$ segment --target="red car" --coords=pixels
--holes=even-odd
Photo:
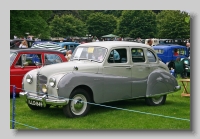
[[[47,49],[39,49],[29,48],[27,49],[11,49],[10,52],[10,94],[12,94],[13,90],[13,86],[14,84],[16,88],[15,92],[17,95],[21,91],[22,85],[22,80],[24,76],[28,71],[48,65],[53,64],[64,62],[67,62],[67,60],[63,54],[59,51]]]

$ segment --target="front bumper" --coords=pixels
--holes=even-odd
[[[181,90],[181,86],[179,85],[177,86],[175,86],[174,90],[175,92]]]
[[[46,94],[42,93],[44,94],[40,95],[42,94],[38,95],[32,93],[26,92],[21,92],[19,93],[20,97],[24,98],[27,103],[28,103],[28,100],[32,100],[40,102],[42,102],[42,106],[45,107],[46,107],[47,104],[60,106],[67,105],[69,101],[69,99],[65,98],[56,98],[50,97]]]

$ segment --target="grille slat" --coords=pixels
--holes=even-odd
[[[42,92],[42,86],[43,84],[47,84],[47,77],[43,75],[39,74],[37,76],[37,92]]]

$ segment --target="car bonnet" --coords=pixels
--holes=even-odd
[[[97,62],[83,61],[68,61],[70,62],[65,62],[56,64],[48,65],[40,68],[39,73],[40,74],[47,76],[47,77],[52,75],[62,73],[77,72],[81,72],[94,73],[98,73],[98,64]]]

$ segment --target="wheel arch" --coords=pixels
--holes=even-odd
[[[91,98],[93,104],[94,101],[93,92],[91,88],[89,86],[85,85],[79,85],[75,87],[72,91],[73,92],[75,90],[80,88],[86,90],[84,91],[88,91],[87,92]],[[71,95],[71,94],[70,93],[70,95]]]

